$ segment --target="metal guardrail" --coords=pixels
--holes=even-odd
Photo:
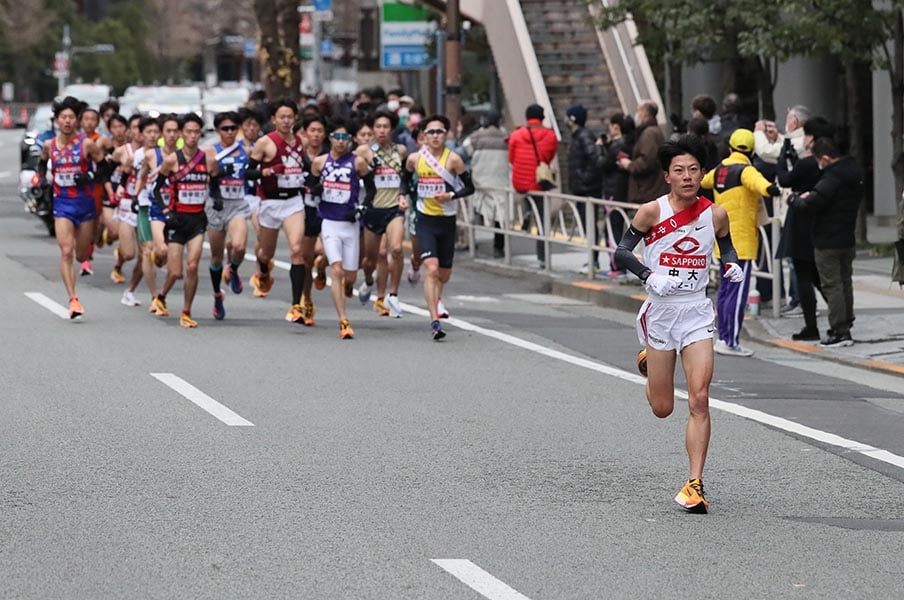
[[[552,273],[554,259],[551,250],[553,244],[583,250],[587,253],[587,264],[592,266],[594,251],[613,255],[616,247],[612,216],[616,212],[623,218],[623,234],[630,224],[639,205],[595,198],[576,196],[554,191],[539,191],[522,194],[510,188],[481,187],[482,191],[505,194],[504,213],[499,228],[487,223],[479,224],[474,195],[460,199],[457,224],[469,231],[468,240],[470,257],[476,257],[476,231],[504,235],[504,263],[512,265],[511,239],[519,237],[544,243],[545,272]],[[774,217],[767,224],[758,226],[760,235],[759,254],[752,274],[755,278],[772,280],[773,299],[782,297],[782,278],[774,276],[777,264],[774,258],[774,243],[780,239],[780,219]],[[583,225],[596,220],[597,211],[604,226],[605,246],[596,242],[597,230],[593,227],[588,228]],[[520,226],[527,221],[528,216],[538,232],[526,231]],[[781,302],[772,302],[772,311],[775,318],[780,315]],[[710,280],[719,277],[719,267],[714,259]],[[774,214],[779,214],[780,200],[776,197],[773,201]],[[587,279],[594,279],[594,269],[588,269]],[[767,225],[771,228],[771,241],[766,232]],[[539,207],[536,198],[541,201]]]

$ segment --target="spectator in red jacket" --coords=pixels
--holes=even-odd
[[[556,155],[558,144],[557,136],[553,130],[543,126],[544,110],[540,105],[532,104],[526,108],[526,125],[513,131],[508,142],[508,156],[512,169],[512,184],[516,192],[533,197],[539,211],[539,219],[543,218],[543,204],[541,195],[531,193],[542,191],[536,180],[536,170],[539,162],[551,163]],[[537,258],[541,264],[541,268],[545,267],[544,244],[537,241]],[[537,224],[538,230],[542,229],[542,222]]]

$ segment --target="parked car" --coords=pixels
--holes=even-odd
[[[67,96],[72,96],[86,103],[93,108],[98,109],[101,104],[112,97],[112,87],[102,84],[71,84],[64,88],[60,98],[64,98]]]
[[[247,102],[250,92],[246,87],[234,86],[222,86],[210,88],[205,91],[203,97],[203,117],[206,129],[212,130],[214,117],[217,113],[227,111],[232,111],[236,110]]]

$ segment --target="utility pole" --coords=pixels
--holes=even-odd
[[[461,111],[461,40],[462,36],[460,7],[459,0],[448,0],[446,13],[445,60],[445,114],[451,123],[452,131],[455,130]]]
[[[63,91],[68,83],[68,78],[71,60],[71,46],[70,27],[68,24],[64,24],[62,42],[62,53],[64,57],[64,69],[58,70],[57,72],[58,88],[58,95],[62,95]]]

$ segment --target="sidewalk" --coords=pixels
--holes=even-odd
[[[818,344],[792,341],[790,336],[803,327],[803,317],[775,318],[769,306],[763,306],[759,317],[747,316],[743,337],[762,343],[781,347],[822,359],[904,376],[904,291],[890,281],[893,257],[872,257],[862,250],[853,264],[854,301],[856,321],[852,330],[854,346],[839,348],[822,348]],[[533,240],[512,239],[512,266],[506,265],[502,259],[492,259],[492,242],[490,234],[477,235],[477,257],[471,261],[465,251],[457,256],[477,268],[509,274],[513,272],[550,281],[552,293],[571,298],[635,313],[646,298],[645,291],[633,275],[612,280],[598,277],[592,280],[577,273],[588,257],[585,253],[561,246],[553,246],[552,273],[541,270],[535,256]],[[874,243],[891,243],[896,237],[894,227],[879,227],[869,222],[869,240]],[[828,327],[826,306],[818,293],[819,330],[824,336]],[[607,255],[601,252],[600,262],[604,272],[607,268]]]

